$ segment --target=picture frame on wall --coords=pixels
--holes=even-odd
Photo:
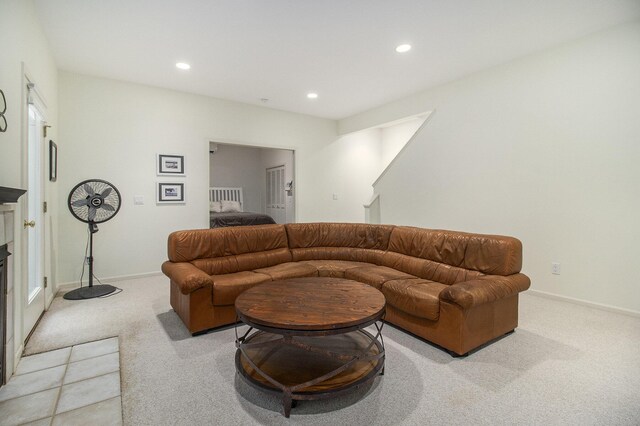
[[[53,182],[57,182],[57,146],[51,139],[49,142],[49,181]]]
[[[157,186],[157,204],[182,204],[186,203],[185,198],[184,183],[176,183],[158,182],[156,186]]]
[[[185,161],[184,156],[176,155],[161,154],[157,154],[157,159],[156,163],[158,176],[185,176]]]

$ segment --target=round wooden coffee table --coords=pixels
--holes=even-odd
[[[385,350],[381,332],[385,310],[385,297],[376,289],[363,283],[339,278],[311,277],[263,283],[244,292],[236,299],[235,305],[238,318],[250,327],[241,337],[236,326],[236,368],[238,373],[252,385],[269,392],[275,392],[282,395],[285,417],[289,417],[291,409],[297,400],[312,400],[335,396],[373,380],[377,374],[384,374]],[[375,325],[375,335],[363,328]]]

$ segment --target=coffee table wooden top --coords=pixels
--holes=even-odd
[[[380,317],[385,307],[385,298],[381,292],[369,285],[341,278],[315,277],[308,277],[263,283],[247,290],[237,297],[235,304],[237,315],[245,323],[286,330],[332,330],[357,326],[374,320]]]

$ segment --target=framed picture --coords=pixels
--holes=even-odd
[[[185,203],[184,183],[173,183],[157,182],[157,204],[181,203]]]
[[[49,180],[54,183],[57,179],[57,146],[51,139],[49,142]]]
[[[185,176],[184,160],[184,156],[172,155],[158,154],[156,163],[157,167],[157,175]]]

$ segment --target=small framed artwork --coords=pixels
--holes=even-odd
[[[172,155],[158,154],[156,163],[157,167],[157,175],[162,176],[162,175],[171,176],[185,176],[185,167],[184,156]]]
[[[54,183],[57,179],[57,146],[51,139],[49,142],[49,180]]]
[[[173,183],[157,182],[157,204],[174,204],[185,203],[184,183]]]

